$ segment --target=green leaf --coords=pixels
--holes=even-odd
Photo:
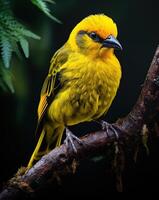
[[[28,42],[25,38],[21,37],[20,40],[20,44],[24,53],[25,57],[27,57],[28,59],[29,55],[29,46]]]
[[[61,25],[62,22],[52,15],[48,12],[45,12],[46,15],[50,18],[58,23],[60,23]]]
[[[18,58],[22,60],[22,55],[19,49],[17,42],[15,40],[11,40],[11,44],[14,52],[15,52],[18,57]]]
[[[37,40],[41,39],[40,36],[39,36],[32,32],[26,29],[22,28],[18,30],[19,33],[23,35],[34,39],[39,39]]]
[[[51,0],[44,0],[47,2],[53,4],[55,4],[55,1]]]
[[[51,14],[50,15],[50,10],[47,6],[46,2],[51,3],[52,3],[52,4],[56,2],[49,0],[31,0],[31,2],[35,5],[44,13],[50,18],[58,23],[61,23],[61,21],[59,20]]]
[[[12,52],[12,47],[9,41],[8,42],[8,38],[3,36],[4,35],[1,35],[0,39],[1,38],[0,42],[1,48],[1,53],[3,62],[5,67],[8,68],[9,68],[11,58]]]

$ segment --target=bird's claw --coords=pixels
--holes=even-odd
[[[73,134],[70,130],[66,128],[66,139],[64,140],[64,144],[65,143],[67,147],[69,147],[69,143],[70,143],[72,147],[74,152],[77,153],[77,149],[73,140],[74,140],[80,144],[83,144],[81,140]]]
[[[114,125],[110,124],[103,120],[101,120],[102,131],[103,130],[105,130],[108,137],[110,136],[109,131],[109,129],[113,132],[116,137],[117,140],[119,137],[119,136],[116,130],[113,126]]]

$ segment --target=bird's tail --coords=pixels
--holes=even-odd
[[[35,159],[36,158],[40,148],[45,135],[45,130],[43,129],[40,135],[39,139],[35,148],[34,152],[33,152],[27,167],[29,170],[31,168]]]
[[[49,151],[55,147],[60,146],[61,144],[62,137],[64,129],[64,126],[58,126],[56,129],[48,130],[45,128],[42,129],[41,133],[36,146],[34,151],[33,152],[29,162],[27,166],[27,169],[30,169],[33,165],[34,161],[35,161],[39,160],[42,156],[49,152]],[[41,150],[42,149],[44,150]]]

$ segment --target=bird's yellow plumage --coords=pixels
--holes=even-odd
[[[67,42],[55,53],[52,59],[48,75],[45,80],[42,88],[38,111],[38,122],[37,131],[40,135],[39,140],[28,165],[28,169],[39,156],[48,152],[52,148],[52,144],[56,141],[56,146],[60,145],[62,136],[64,131],[64,128],[68,126],[77,124],[81,122],[94,120],[99,118],[99,117],[107,112],[116,94],[120,82],[121,74],[121,68],[118,60],[114,54],[114,49],[121,49],[121,45],[117,40],[117,29],[116,25],[111,18],[108,17],[103,14],[99,14],[95,15],[91,15],[85,18],[79,23],[75,27],[72,31]],[[42,153],[41,146],[42,142],[46,143],[44,151]]]

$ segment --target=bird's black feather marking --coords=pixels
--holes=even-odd
[[[57,72],[56,74],[54,88],[54,96],[56,96],[59,91],[62,87],[61,80],[61,76],[60,72]]]

